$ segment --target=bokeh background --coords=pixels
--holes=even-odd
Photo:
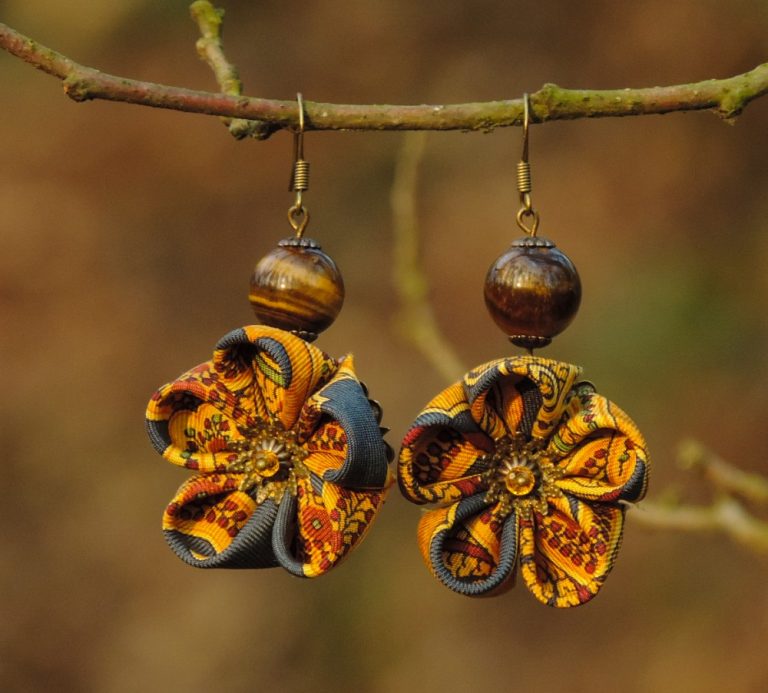
[[[418,511],[393,492],[371,535],[348,563],[317,581],[302,581],[279,572],[195,571],[179,562],[166,547],[159,528],[162,509],[186,474],[159,459],[143,433],[144,406],[155,388],[207,357],[219,336],[251,320],[245,287],[254,262],[286,234],[291,140],[284,132],[265,142],[235,142],[216,118],[103,102],[76,104],[63,96],[59,82],[4,54],[0,55],[0,322],[3,373],[0,676],[3,690],[115,691],[417,691],[490,690],[763,691],[768,684],[768,562],[720,537],[647,530],[629,519],[621,558],[598,599],[576,610],[556,611],[539,605],[522,585],[499,599],[471,600],[452,594],[429,577],[415,546]],[[768,97],[751,105],[732,127],[707,112],[552,123],[532,128],[534,201],[542,215],[542,230],[570,255],[580,270],[585,292],[580,317],[546,354],[585,366],[585,375],[633,416],[646,434],[655,462],[651,499],[673,486],[706,502],[705,491],[674,466],[678,442],[692,436],[746,470],[765,471],[768,458]],[[768,59],[768,5],[761,0],[462,2],[267,0],[257,3],[223,0],[227,54],[239,66],[248,94],[344,103],[445,103],[513,98],[548,82],[584,88],[664,85],[739,74]],[[446,383],[400,335],[393,322],[391,182],[402,133],[309,133],[306,146],[313,169],[311,233],[340,264],[347,285],[347,303],[337,323],[317,343],[333,355],[354,351],[359,371],[383,406],[395,448],[411,417]],[[418,193],[425,266],[438,321],[468,367],[511,351],[489,318],[482,302],[482,280],[489,264],[516,234],[514,168],[520,150],[519,129],[491,133],[430,133]],[[214,77],[194,52],[197,33],[184,1],[0,0],[0,20],[83,63],[123,76],[212,90]]]

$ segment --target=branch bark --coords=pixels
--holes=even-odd
[[[0,48],[41,70],[62,80],[65,93],[76,101],[101,99],[210,115],[261,121],[270,125],[260,136],[266,137],[271,131],[299,126],[296,102],[198,91],[114,76],[80,64],[0,23]],[[534,123],[552,120],[656,114],[680,111],[711,109],[725,119],[733,119],[752,101],[768,93],[768,62],[746,73],[719,80],[713,79],[690,84],[636,89],[600,90],[571,90],[550,83],[530,94],[531,116]],[[443,105],[345,105],[305,101],[306,130],[447,130],[488,131],[498,127],[521,125],[523,112],[522,99]]]

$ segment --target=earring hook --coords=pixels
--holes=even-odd
[[[303,145],[305,126],[305,112],[302,94],[298,91],[296,97],[298,109],[298,130],[294,130],[294,161],[303,159]]]
[[[304,158],[305,109],[302,95],[299,91],[297,95],[298,117],[298,129],[293,131],[294,137],[294,160],[289,190],[296,193],[295,201],[288,211],[288,221],[296,233],[296,238],[301,238],[309,221],[309,213],[303,205],[302,194],[309,186],[309,163]]]
[[[516,221],[520,229],[530,236],[536,236],[539,223],[539,216],[532,206],[531,195],[532,186],[531,177],[531,168],[528,160],[529,156],[530,101],[528,94],[524,92],[523,99],[523,142],[521,158],[517,165],[517,185],[520,196],[521,206],[516,215]],[[526,224],[525,217],[531,218],[530,225]]]
[[[530,115],[530,102],[528,94],[524,92],[523,99],[523,145],[521,159],[522,162],[528,163],[529,157],[529,137]]]

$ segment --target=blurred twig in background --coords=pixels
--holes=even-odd
[[[457,380],[466,369],[450,343],[440,331],[428,297],[428,285],[420,260],[416,197],[418,172],[425,148],[426,132],[405,133],[396,165],[390,197],[393,221],[393,266],[392,275],[393,285],[400,300],[400,309],[396,317],[396,325],[403,338],[419,350],[426,360],[442,377],[451,382]]]
[[[745,472],[726,462],[699,442],[690,440],[681,443],[678,453],[678,466],[686,472],[700,476],[713,492],[714,497],[710,505],[695,505],[681,501],[676,493],[662,492],[660,501],[645,501],[631,508],[630,517],[638,523],[650,528],[694,532],[719,532],[755,552],[768,552],[768,523],[753,515],[745,504],[768,505],[768,477]],[[400,300],[400,310],[397,316],[398,326],[403,337],[419,350],[430,365],[448,381],[455,381],[466,369],[438,325],[428,299],[428,282],[420,261],[418,216],[416,206],[419,165],[424,153],[426,133],[406,133],[397,159],[390,199],[392,208],[394,241],[393,285]]]
[[[76,101],[100,99],[241,119],[263,121],[253,132],[254,136],[264,138],[277,129],[298,127],[296,102],[239,96],[239,79],[230,79],[234,68],[224,58],[220,43],[221,15],[209,2],[196,3],[191,8],[203,34],[202,53],[214,70],[226,93],[217,94],[128,79],[104,73],[78,63],[38,43],[0,22],[0,48],[63,81],[65,93]],[[752,101],[768,93],[768,62],[748,72],[721,80],[709,80],[688,84],[636,89],[572,90],[549,84],[530,94],[531,117],[534,122],[565,119],[655,114],[693,110],[712,109],[721,117],[731,121]],[[355,105],[305,102],[306,130],[488,130],[501,126],[522,125],[523,100],[513,100],[443,105]]]
[[[700,475],[711,490],[714,497],[710,505],[699,505],[682,502],[676,493],[668,492],[658,501],[645,501],[632,510],[630,517],[641,524],[651,528],[669,529],[694,532],[699,531],[723,533],[731,539],[756,552],[768,552],[768,523],[752,514],[746,504],[768,505],[768,478],[760,475],[747,473],[726,462],[698,441],[688,440],[682,443],[678,452],[678,466],[684,471]]]

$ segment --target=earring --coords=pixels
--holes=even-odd
[[[625,504],[639,501],[646,492],[648,468],[646,445],[637,427],[621,409],[596,392],[591,383],[579,381],[580,367],[532,355],[568,326],[578,309],[581,295],[580,277],[571,261],[550,241],[537,236],[539,217],[532,205],[530,167],[528,162],[529,100],[524,96],[523,154],[517,168],[521,205],[516,221],[525,234],[491,265],[485,281],[485,301],[493,319],[515,345],[528,349],[528,355],[498,359],[474,368],[428,403],[411,426],[403,441],[398,464],[399,485],[405,497],[413,503],[437,505],[420,518],[417,543],[432,574],[453,591],[470,596],[491,595],[511,586],[518,567],[524,583],[539,601],[550,606],[567,607],[583,604],[596,594],[612,568],[621,542]]]
[[[308,186],[309,163],[303,157],[304,107],[299,93],[299,129],[294,134],[294,169],[291,186],[297,197],[287,216],[295,233],[258,262],[252,276],[249,298],[260,324],[234,330],[218,341],[212,358],[160,388],[148,403],[146,429],[155,448],[167,460],[197,473],[181,486],[163,515],[163,530],[170,547],[185,562],[196,567],[261,568],[280,566],[297,576],[314,577],[326,572],[348,554],[365,535],[382,504],[388,485],[388,464],[394,457],[380,430],[381,409],[357,378],[351,356],[336,360],[309,343],[337,317],[343,303],[344,285],[337,266],[316,242],[303,237],[310,216],[301,199]]]

